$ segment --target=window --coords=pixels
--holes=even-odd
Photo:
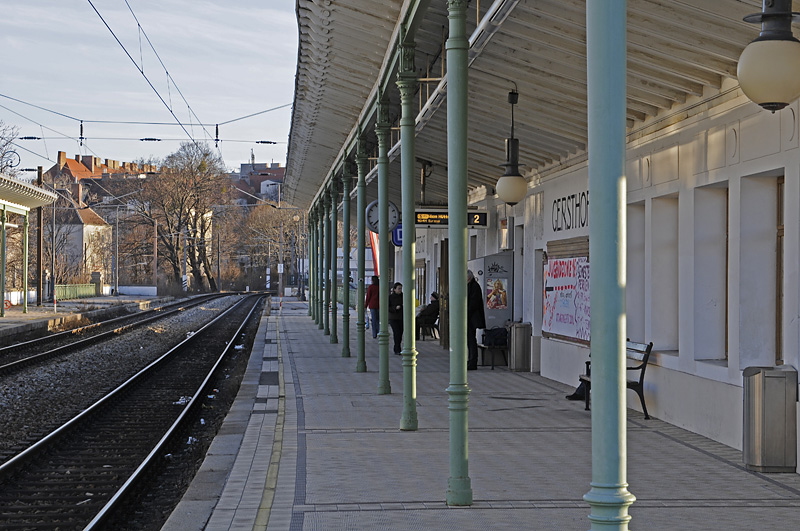
[[[627,214],[626,293],[627,336],[633,341],[646,342],[645,325],[645,203],[627,205]]]
[[[677,196],[653,198],[652,202],[651,239],[652,243],[650,275],[651,294],[650,301],[650,333],[655,349],[666,351],[677,351],[679,346],[679,204]]]
[[[776,206],[777,216],[776,239],[776,306],[775,310],[776,314],[775,361],[776,366],[784,363],[782,352],[783,285],[783,266],[784,244],[784,177],[779,177],[776,184],[777,190],[777,201]]]
[[[781,313],[782,259],[782,215],[778,206],[782,193],[782,179],[775,177],[747,177],[741,179],[739,239],[740,243],[739,260],[739,334],[738,338],[740,369],[750,366],[769,366],[782,358],[780,347],[782,333],[780,323]]]
[[[695,189],[694,206],[694,357],[698,360],[727,360],[728,298],[728,207],[729,191],[727,186],[708,186]]]

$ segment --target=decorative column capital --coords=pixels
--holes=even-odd
[[[355,158],[358,169],[359,175],[362,173],[366,173],[366,166],[368,162],[368,158],[366,146],[366,142],[362,139],[360,139],[357,144],[357,149]]]
[[[381,99],[377,106],[377,116],[375,128],[379,146],[379,151],[388,147],[388,143],[391,126],[389,115],[389,101],[386,99]]]
[[[400,65],[398,75],[399,78],[403,78],[412,75],[415,77],[415,53],[416,43],[413,41],[404,41],[399,47]]]
[[[350,165],[350,162],[346,160],[344,163],[341,177],[342,185],[342,190],[346,199],[348,197],[350,188],[351,180],[352,177],[349,165]]]
[[[468,2],[468,0],[448,0],[448,11],[466,10]]]

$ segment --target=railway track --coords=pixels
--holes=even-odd
[[[126,315],[74,329],[19,343],[0,348],[0,376],[18,371],[22,369],[86,347],[119,335],[125,332],[181,312],[219,297],[219,294],[213,294],[171,304],[130,315]]]
[[[0,529],[106,529],[123,511],[130,510],[144,478],[165,462],[166,447],[186,435],[185,424],[194,418],[200,405],[214,391],[207,389],[226,356],[241,342],[244,327],[248,320],[257,317],[258,297],[248,297],[227,310],[103,398],[40,441],[0,466]]]

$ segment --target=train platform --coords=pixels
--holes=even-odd
[[[54,306],[52,302],[45,302],[40,306],[29,304],[27,313],[24,314],[22,305],[13,305],[5,310],[5,315],[0,318],[0,342],[8,337],[40,331],[55,330],[87,319],[94,320],[110,318],[111,314],[117,312],[123,307],[128,311],[144,310],[173,300],[173,297],[121,296],[105,296],[59,301]]]
[[[472,507],[448,507],[445,501],[449,472],[448,353],[435,341],[418,342],[417,391],[418,431],[398,430],[403,407],[401,357],[390,355],[391,394],[378,395],[378,343],[367,333],[367,373],[356,373],[354,315],[351,321],[351,357],[342,357],[342,344],[332,344],[308,315],[307,303],[288,299],[263,317],[240,394],[191,487],[162,530],[171,531],[210,530],[477,529],[588,530],[590,506],[581,498],[591,487],[591,419],[583,404],[564,399],[573,389],[532,373],[511,372],[504,367],[482,367],[469,373],[469,468],[474,500]],[[628,481],[637,501],[631,506],[631,528],[655,531],[726,529],[731,530],[796,530],[800,500],[800,474],[754,474],[743,467],[741,452],[656,419],[645,420],[642,414],[628,409]]]

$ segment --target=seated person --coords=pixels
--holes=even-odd
[[[420,311],[416,319],[417,334],[416,334],[418,340],[420,336],[420,332],[423,327],[433,327],[439,316],[439,296],[437,292],[432,292],[430,298],[430,304]]]

